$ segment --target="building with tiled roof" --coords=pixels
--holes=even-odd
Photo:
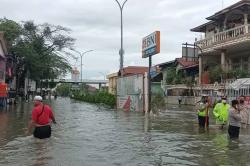
[[[207,17],[208,22],[191,29],[191,31],[196,32],[202,33],[204,37],[197,41],[196,40],[196,44],[199,48],[199,83],[204,84],[202,81],[203,74],[207,74],[207,69],[211,70],[219,68],[223,71],[224,75],[222,77],[219,73],[217,81],[222,81],[222,79],[226,79],[231,71],[239,70],[248,72],[250,78],[250,39],[250,0],[240,0],[240,1],[222,10],[217,12],[211,16]],[[211,80],[205,82],[211,82]]]
[[[131,75],[140,74],[145,74],[145,72],[148,72],[148,67],[140,66],[127,66],[129,67],[125,67],[121,70],[123,71],[119,71],[119,75],[127,76]]]

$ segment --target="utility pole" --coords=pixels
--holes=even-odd
[[[117,2],[118,6],[119,6],[121,19],[120,18],[121,22],[121,47],[119,52],[120,58],[120,66],[121,76],[123,76],[123,71],[122,73],[124,59],[124,55],[123,42],[123,10],[124,6],[127,1],[128,0],[125,0],[121,5],[118,0],[114,0]]]

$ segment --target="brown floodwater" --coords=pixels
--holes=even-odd
[[[15,106],[10,106],[6,109],[0,110],[0,165],[4,166],[8,165],[13,166],[139,166],[186,165],[209,165],[213,166],[218,165],[250,165],[250,128],[241,131],[239,142],[233,142],[228,140],[226,130],[220,131],[211,118],[211,125],[209,131],[205,131],[198,128],[196,115],[192,107],[176,106],[168,106],[167,110],[154,117],[149,118],[141,113],[116,111],[100,105],[90,104],[59,97],[55,100],[47,101],[52,107],[55,113],[58,124],[52,126],[52,137],[45,140],[38,140],[30,136],[25,136],[25,130],[31,115],[32,103],[20,103]]]

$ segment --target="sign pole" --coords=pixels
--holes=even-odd
[[[150,54],[149,58],[149,62],[148,75],[148,113],[150,113],[151,109],[151,76],[150,72],[152,64],[152,57]]]
[[[147,75],[148,80],[147,84],[148,84],[147,88],[148,106],[147,112],[150,112],[151,110],[151,98],[152,94],[151,89],[151,73],[153,76],[153,70],[151,69],[152,65],[152,56],[156,54],[160,53],[160,31],[156,31],[143,38],[142,43],[142,58],[149,58],[148,77]]]

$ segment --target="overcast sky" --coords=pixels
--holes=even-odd
[[[87,50],[95,50],[86,54],[83,59],[83,78],[94,79],[101,79],[107,74],[113,72],[118,71],[119,67],[119,57],[118,52],[120,48],[120,11],[115,0],[21,0],[1,0],[0,10],[1,16],[17,21],[23,21],[32,20],[37,24],[46,22],[52,24],[61,25],[69,28],[73,31],[71,35],[76,39],[76,50],[83,52]],[[240,0],[236,0],[208,0],[128,0],[123,10],[124,30],[124,47],[125,51],[124,60],[124,66],[129,66],[133,65],[144,66],[148,65],[148,59],[141,59],[141,46],[142,38],[147,35],[156,30],[161,31],[161,53],[153,56],[153,64],[161,63],[172,60],[181,56],[181,44],[185,42],[193,43],[196,36],[200,38],[200,34],[190,32],[190,29],[206,22],[205,18],[222,9],[222,6],[226,7]],[[80,57],[77,63],[72,59],[69,61],[80,69]],[[124,1],[120,0],[121,4]]]

